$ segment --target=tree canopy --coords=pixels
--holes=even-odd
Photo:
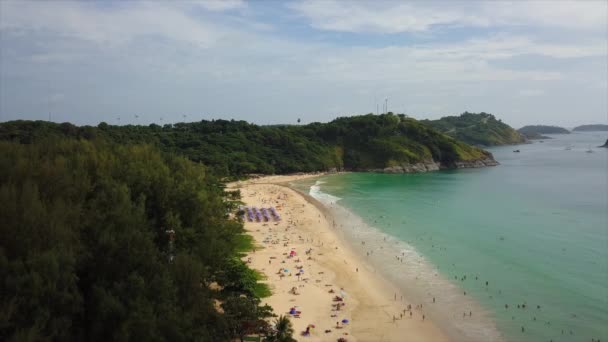
[[[340,118],[328,123],[313,123],[306,125],[288,125],[260,126],[242,121],[215,120],[159,126],[154,124],[147,126],[112,126],[102,122],[96,127],[78,127],[68,123],[58,124],[39,121],[15,121],[0,124],[0,139],[27,143],[51,136],[65,136],[93,140],[102,140],[122,144],[148,143],[158,146],[162,151],[179,154],[193,161],[205,164],[216,174],[236,176],[253,173],[265,174],[322,171],[333,169],[361,170],[376,169],[399,165],[433,161],[442,163],[446,167],[451,167],[455,162],[489,158],[489,153],[464,143],[439,132],[424,123],[405,116],[389,113],[381,115],[371,114]]]
[[[233,284],[228,281],[252,270],[234,265],[243,222],[230,218],[228,213],[232,205],[218,180],[209,173],[207,168],[184,158],[164,153],[149,145],[119,145],[109,142],[47,137],[28,144],[0,141],[0,259],[0,337],[5,341],[41,340],[108,341],[138,340],[143,341],[228,341],[242,333],[237,327],[255,322],[270,315],[269,307],[261,307],[250,289],[251,283]],[[255,310],[246,317],[238,316],[239,304],[242,300]],[[216,305],[218,300],[227,304],[222,312]],[[212,290],[214,281],[218,284],[221,290]]]
[[[423,122],[444,133],[469,144],[487,146],[523,143],[526,139],[514,129],[500,120],[497,120],[494,115],[483,112],[478,114],[466,112],[458,116],[447,116],[437,120],[423,120]]]

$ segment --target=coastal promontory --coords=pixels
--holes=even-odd
[[[123,144],[145,143],[158,146],[162,151],[179,154],[191,160],[208,166],[214,173],[224,176],[236,176],[250,174],[280,174],[337,170],[403,172],[422,172],[443,169],[497,165],[491,153],[442,133],[426,123],[401,114],[388,113],[380,115],[370,114],[338,118],[327,123],[313,123],[305,125],[280,125],[264,126],[236,120],[217,120],[144,126],[134,125],[112,125],[101,123],[95,127],[87,126],[79,127],[69,123],[59,124],[41,121],[14,121],[0,124],[0,139],[29,143],[55,136],[91,140],[103,140]],[[486,117],[489,125],[495,121],[492,117]]]
[[[573,128],[573,131],[580,132],[602,131],[608,131],[608,125],[604,124],[590,124],[588,125],[583,125]]]
[[[480,113],[472,113],[466,112],[458,116],[447,116],[437,120],[423,120],[423,122],[445,134],[472,145],[487,146],[517,144],[523,143],[527,140],[514,129],[500,120],[495,118],[495,116],[484,112]]]
[[[529,125],[518,129],[518,132],[523,135],[528,139],[549,139],[551,138],[543,135],[545,134],[568,134],[571,132],[564,128],[556,126],[544,125]]]

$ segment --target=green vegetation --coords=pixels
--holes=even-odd
[[[242,222],[226,215],[234,206],[232,195],[225,193],[222,185],[204,166],[181,157],[160,152],[154,146],[137,144],[119,145],[98,139],[86,140],[43,137],[46,133],[24,144],[0,140],[0,233],[2,237],[0,248],[0,335],[4,341],[42,340],[89,341],[139,340],[144,341],[229,341],[249,334],[269,331],[265,319],[272,315],[269,306],[261,306],[258,298],[264,291],[256,282],[261,278],[240,260],[238,254],[247,244],[243,238]],[[95,128],[77,128],[78,134],[99,133]],[[31,137],[39,132],[32,130],[22,133]],[[66,126],[41,125],[54,129]]]
[[[236,242],[235,250],[239,253],[241,254],[249,252],[254,250],[255,246],[253,237],[250,235],[244,233],[242,234],[237,235],[235,240]]]
[[[482,112],[478,114],[466,112],[458,116],[451,116],[443,117],[438,120],[423,120],[423,122],[444,133],[469,144],[487,146],[524,143],[526,139],[508,125],[497,119],[491,114]]]
[[[281,315],[275,320],[275,324],[274,329],[270,332],[266,341],[271,342],[297,342],[292,336],[294,331],[292,324],[287,316]]]
[[[592,124],[588,125],[584,125],[578,126],[573,129],[573,131],[581,132],[598,131],[608,131],[608,125],[604,124]]]
[[[556,126],[538,125],[528,125],[530,126],[525,126],[519,129],[518,128],[518,132],[525,136],[529,139],[549,139],[551,138],[543,135],[544,134],[568,134],[571,132],[564,128]]]
[[[405,116],[390,113],[383,115],[367,115],[339,118],[326,124],[316,123],[300,126],[259,126],[242,121],[215,120],[160,126],[153,124],[149,126],[112,126],[102,123],[96,127],[78,127],[68,123],[58,124],[39,121],[15,121],[0,124],[0,139],[28,143],[49,137],[65,136],[95,141],[99,140],[122,144],[134,144],[147,143],[155,145],[164,152],[179,154],[195,162],[201,162],[209,167],[217,175],[234,177],[254,173],[264,174],[338,170],[364,170],[434,161],[439,162],[445,167],[452,167],[458,162],[491,158],[491,154],[440,133],[421,122]]]
[[[462,162],[492,159],[491,154],[441,133],[417,120],[390,113],[340,118],[326,124],[317,123],[301,126],[259,126],[240,121],[215,120],[160,126],[112,126],[102,123],[96,127],[34,121],[14,121],[0,124],[0,231],[4,239],[0,247],[0,336],[7,341],[35,340],[88,341],[126,340],[157,341],[228,341],[254,334],[266,336],[273,341],[293,341],[291,324],[286,317],[279,317],[273,330],[266,321],[273,316],[271,307],[260,305],[260,299],[271,294],[261,274],[249,268],[242,258],[244,253],[254,248],[253,239],[244,233],[242,221],[232,215],[241,203],[239,191],[225,191],[223,181],[252,173],[282,173],[336,169],[365,170],[438,161],[444,167],[462,166]]]

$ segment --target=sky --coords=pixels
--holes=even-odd
[[[491,113],[516,128],[529,124],[551,124],[570,127],[585,123],[608,123],[608,1],[454,1],[444,2],[422,1],[240,1],[21,1],[1,0],[0,5],[0,122],[17,119],[40,120],[95,125],[103,121],[112,124],[142,124],[224,119],[245,120],[260,124],[327,122],[337,117],[381,111],[386,99],[388,110],[421,119],[457,115],[465,111]]]

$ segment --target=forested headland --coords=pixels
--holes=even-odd
[[[573,128],[573,131],[578,132],[585,132],[604,131],[608,131],[608,125],[604,124],[590,124],[586,125],[583,125]]]
[[[570,134],[570,131],[564,128],[556,126],[542,125],[528,125],[517,130],[529,139],[549,139],[550,137],[543,136],[543,134]]]
[[[472,113],[466,112],[458,116],[447,116],[437,120],[423,120],[423,122],[444,133],[466,143],[474,145],[487,146],[515,144],[525,143],[526,139],[514,129],[500,120],[495,118],[494,115],[486,113]]]
[[[288,125],[260,126],[243,121],[219,120],[160,125],[138,126],[131,125],[117,126],[102,123],[95,127],[89,126],[78,127],[68,123],[58,124],[40,121],[13,121],[0,124],[0,139],[25,143],[33,142],[45,137],[58,136],[107,141],[120,144],[133,144],[146,143],[154,145],[165,152],[178,154],[196,162],[200,162],[213,169],[216,174],[234,176],[254,173],[269,174],[337,170],[348,170],[361,171],[422,163],[435,162],[446,168],[454,167],[459,163],[491,159],[491,154],[446,135],[419,121],[401,114],[397,115],[391,113],[382,115],[365,115],[339,118],[328,123],[313,123],[306,125]]]

